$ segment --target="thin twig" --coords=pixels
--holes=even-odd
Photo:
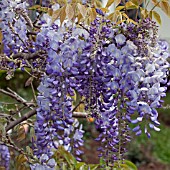
[[[84,103],[85,99],[81,101],[73,108],[72,112],[75,112],[77,108],[78,108],[80,104]]]
[[[30,103],[29,105],[27,101],[14,91],[8,87],[7,88],[11,93],[15,95],[17,99],[19,99],[21,103],[22,103],[26,106],[30,107],[31,110],[32,108],[32,110],[34,109],[30,106],[36,106],[31,104]]]
[[[29,103],[15,92],[13,91],[9,88],[7,88],[10,92],[7,91],[3,89],[0,89],[0,92],[11,97],[24,105],[29,107],[33,109],[34,108],[30,107],[35,105],[30,102],[31,103]]]
[[[34,100],[36,103],[36,96],[33,84],[31,81],[32,94],[33,93]]]

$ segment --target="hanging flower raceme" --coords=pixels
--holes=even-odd
[[[0,3],[1,9],[0,13],[1,19],[0,27],[2,31],[3,35],[4,53],[9,56],[12,53],[10,52],[16,53],[20,52],[20,49],[22,49],[26,47],[28,38],[27,37],[27,28],[26,24],[29,22],[30,23],[29,19],[26,14],[26,7],[29,5],[25,2],[19,2],[7,0],[2,0]]]
[[[10,164],[9,166],[10,159],[10,155],[9,150],[7,146],[3,144],[0,144],[0,168],[5,168],[5,170],[9,170],[9,169]]]
[[[48,56],[46,68],[46,72],[42,79],[40,86],[38,87],[39,93],[37,99],[39,107],[37,110],[37,120],[35,126],[36,137],[37,135],[35,154],[39,157],[43,154],[47,154],[49,157],[52,156],[51,148],[57,149],[59,145],[64,145],[65,149],[74,153],[78,156],[82,153],[78,148],[84,144],[82,139],[84,131],[82,130],[82,126],[79,127],[79,122],[73,118],[72,113],[72,101],[71,97],[74,93],[73,87],[75,87],[76,83],[72,77],[78,74],[77,68],[75,66],[78,55],[78,51],[84,46],[84,41],[80,40],[77,36],[72,37],[72,34],[63,30],[65,32],[58,30],[54,30],[50,28],[45,28],[47,29],[46,34],[47,40]],[[37,35],[38,37],[42,35]],[[39,41],[39,38],[36,39]],[[79,157],[76,158],[79,160]],[[42,44],[38,43],[40,45]]]
[[[160,107],[162,102],[161,98],[165,96],[166,87],[160,86],[168,81],[166,80],[169,64],[166,59],[169,57],[167,46],[159,41],[157,37],[157,27],[154,22],[148,19],[140,21],[138,25],[130,23],[122,23],[118,26],[108,20],[104,19],[103,13],[97,10],[101,17],[96,18],[90,25],[82,28],[71,27],[67,25],[64,27],[54,29],[55,25],[43,27],[42,31],[37,36],[37,44],[38,48],[44,48],[48,53],[48,57],[46,67],[46,72],[42,78],[42,81],[38,89],[39,91],[38,102],[39,108],[37,111],[36,133],[37,137],[37,155],[46,154],[51,155],[51,148],[56,148],[60,144],[64,145],[66,149],[78,155],[82,152],[77,148],[82,145],[83,131],[81,127],[74,132],[73,139],[73,144],[70,135],[78,127],[74,122],[72,110],[72,101],[71,97],[75,91],[85,98],[85,111],[91,116],[95,118],[96,129],[100,129],[100,134],[96,140],[101,142],[101,147],[97,148],[101,153],[99,156],[103,157],[108,164],[123,160],[126,150],[126,143],[131,140],[130,132],[132,131],[139,135],[144,131],[149,138],[150,136],[149,129],[153,129],[159,131],[158,115],[156,108]],[[140,128],[143,120],[145,120],[144,129]],[[130,130],[130,124],[137,124],[134,128]]]

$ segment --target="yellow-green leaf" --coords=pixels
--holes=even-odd
[[[108,8],[99,8],[105,13],[109,12]]]
[[[61,26],[66,17],[66,11],[65,13],[66,7],[67,6],[63,6],[61,9],[60,16],[60,20]]]
[[[131,0],[131,2],[135,4],[137,6],[141,5],[143,2],[143,0]]]
[[[159,14],[155,11],[152,11],[153,16],[157,22],[161,25],[161,18]]]
[[[111,6],[114,2],[116,0],[108,0],[106,6],[104,7],[108,7],[107,8]]]
[[[90,17],[91,21],[92,21],[96,18],[97,14],[95,9],[93,8],[91,8],[90,13]]]
[[[127,10],[128,9],[137,9],[139,7],[130,1],[129,1],[125,4]]]
[[[52,16],[53,12],[53,9],[49,8],[48,7],[48,12],[49,16]]]
[[[123,13],[122,14],[125,18],[129,19],[130,18],[126,15],[128,14]]]
[[[57,0],[56,2],[60,4],[60,5],[64,5],[67,4],[67,0]]]
[[[80,23],[80,20],[83,18],[81,13],[80,13],[77,15],[78,23]]]
[[[121,10],[125,8],[125,6],[119,6],[115,8],[117,9],[116,10],[120,11]]]
[[[20,126],[20,127],[17,132],[17,141],[19,141],[19,142],[25,139],[26,135],[25,134],[25,130],[23,126]]]
[[[94,4],[96,8],[101,8],[102,6],[102,2],[99,0],[95,0]]]
[[[156,0],[152,0],[152,2],[154,5],[158,4],[158,1]]]
[[[0,29],[0,44],[1,44],[3,39],[3,35]]]
[[[35,5],[30,7],[27,9],[32,10],[36,10],[42,7],[39,5]]]
[[[134,23],[132,24],[138,25],[138,23],[131,19],[129,19],[129,22]]]
[[[66,12],[65,10],[67,18],[70,20],[72,20],[72,19],[74,16],[74,12],[73,8],[71,4],[67,4],[66,8]]]
[[[153,14],[151,10],[149,13],[149,18],[151,18],[152,20],[153,16],[152,18]]]
[[[53,12],[52,17],[52,22],[56,22],[54,21],[57,20],[59,17],[61,12],[61,8],[57,9],[57,10]]]
[[[112,13],[108,15],[107,18],[107,19],[112,20],[113,18],[114,13]]]
[[[170,6],[168,2],[166,1],[161,1],[159,4],[160,8],[170,17]]]
[[[79,10],[79,11],[84,18],[86,17],[87,11],[86,7],[83,5],[79,3],[78,2],[77,6]]]
[[[18,157],[17,155],[15,162],[17,163],[15,165],[17,170],[21,169],[21,165],[23,165],[23,163],[27,162],[27,158],[22,154],[21,153]]]
[[[149,12],[146,10],[148,9],[140,8],[141,13],[142,17],[143,18],[149,17],[148,16]]]
[[[114,4],[115,2],[115,6],[118,6],[120,4],[121,0],[115,0]]]

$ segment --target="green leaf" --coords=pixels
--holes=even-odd
[[[60,163],[64,163],[63,162],[67,163],[70,169],[72,168],[73,169],[77,163],[76,159],[74,158],[72,154],[65,150],[63,146],[59,146],[57,150],[57,151],[54,152],[54,154],[53,158],[59,162],[59,157],[61,161]]]
[[[83,166],[84,168],[86,164],[83,162],[77,162],[76,167],[75,165],[76,170],[79,170],[83,168]]]
[[[99,169],[99,164],[88,164],[88,167],[90,167],[90,170],[97,170],[98,167]]]
[[[159,14],[155,11],[152,11],[153,16],[157,22],[161,25],[161,18]]]
[[[29,155],[33,155],[33,150],[28,146],[26,146],[26,151]]]
[[[127,165],[130,170],[137,170],[137,166],[136,168],[135,163],[134,165],[131,161],[125,160],[125,164]]]

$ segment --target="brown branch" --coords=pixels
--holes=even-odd
[[[21,117],[16,120],[9,123],[6,128],[6,131],[8,131],[13,128],[20,123],[28,119],[36,114],[36,109],[32,110],[28,112]],[[73,117],[78,118],[87,118],[88,114],[89,113],[81,112],[73,112]]]
[[[28,112],[21,117],[16,120],[9,123],[6,128],[6,131],[8,131],[13,128],[20,123],[28,119],[36,114],[36,109],[32,110]]]
[[[78,118],[87,118],[89,114],[85,112],[73,112],[73,117]]]
[[[39,50],[41,51],[37,51],[34,53],[28,54],[30,53],[22,53],[22,52],[15,54],[11,57],[13,57],[13,59],[22,58],[29,60],[30,59],[34,59],[40,57],[42,57],[43,54],[46,54],[45,51]]]

